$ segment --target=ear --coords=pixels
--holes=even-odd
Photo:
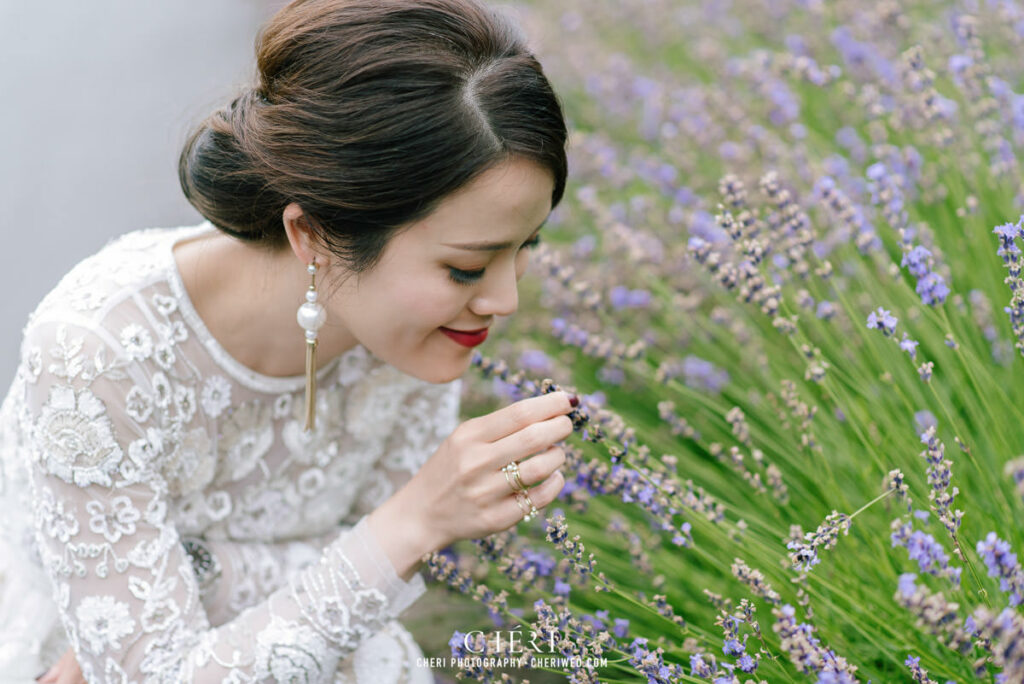
[[[285,231],[292,250],[300,261],[305,265],[311,263],[315,256],[318,267],[326,266],[329,262],[329,257],[309,225],[299,204],[292,202],[285,207],[282,216]]]

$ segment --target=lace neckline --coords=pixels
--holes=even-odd
[[[182,316],[219,367],[246,387],[260,392],[279,393],[296,391],[305,387],[305,375],[289,376],[271,376],[256,372],[233,357],[214,337],[195,309],[186,289],[173,253],[174,246],[179,242],[204,233],[218,230],[208,220],[200,224],[172,231],[164,247],[164,254],[167,261],[167,279],[172,293],[178,303]],[[317,384],[321,384],[329,374],[335,370],[344,357],[362,352],[362,345],[358,345],[337,356],[317,371]]]

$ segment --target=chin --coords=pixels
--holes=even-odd
[[[399,370],[418,379],[434,384],[441,384],[453,381],[463,376],[470,364],[471,354],[466,354],[464,359],[454,360],[443,362],[435,357],[428,357],[421,362],[414,364],[410,367],[403,367],[396,365]]]
[[[459,367],[447,372],[445,368],[440,368],[435,365],[427,375],[416,375],[423,380],[435,384],[441,384],[450,382],[460,378],[468,367],[467,363],[459,365]]]

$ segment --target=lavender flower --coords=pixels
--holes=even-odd
[[[814,626],[807,623],[798,623],[795,618],[795,610],[791,605],[787,604],[780,607],[773,608],[772,613],[776,618],[773,629],[781,639],[780,648],[788,655],[798,672],[819,675],[818,681],[847,682],[856,682],[853,678],[857,668],[831,650],[824,647],[819,639],[813,636]]]
[[[808,571],[820,562],[818,555],[818,548],[829,549],[834,548],[840,533],[847,535],[851,524],[849,516],[833,510],[815,532],[808,532],[803,535],[803,540],[792,540],[787,543],[787,548],[791,550],[790,559],[794,568],[798,567],[804,572]]]
[[[942,547],[931,535],[918,530],[914,530],[911,522],[901,523],[893,520],[893,531],[891,535],[891,542],[893,547],[906,547],[910,559],[917,561],[921,571],[928,574],[949,579],[955,587],[959,587],[962,568],[949,566],[949,558]]]
[[[904,664],[909,668],[913,680],[922,684],[939,684],[928,677],[928,672],[920,667],[920,657],[908,656]]]
[[[1002,675],[1004,682],[1017,682],[1024,681],[1024,619],[1012,609],[1008,608],[997,614],[981,606],[973,614],[977,629],[981,637],[992,642],[993,664],[1003,669]]]
[[[1020,255],[1021,251],[1016,241],[1024,236],[1024,214],[1017,224],[1006,224],[996,227],[993,232],[999,236],[1000,244],[997,254],[1001,256],[1008,270],[1008,275],[1004,282],[1011,288],[1011,298],[1009,306],[1003,308],[1010,318],[1012,330],[1016,339],[1015,347],[1024,355],[1024,281],[1021,277]]]
[[[944,458],[944,444],[935,437],[935,427],[929,427],[920,437],[922,443],[928,447],[920,455],[928,462],[927,475],[931,490],[929,495],[938,516],[954,539],[964,511],[952,509],[952,504],[959,490],[956,486],[950,489],[952,461]]]
[[[867,327],[870,329],[876,329],[882,331],[883,335],[888,337],[894,333],[898,320],[889,311],[879,307],[877,310],[870,313],[867,318]]]
[[[1008,543],[998,538],[995,532],[990,532],[983,541],[978,541],[976,549],[988,568],[988,576],[999,578],[1001,591],[1010,593],[1009,602],[1010,607],[1020,605],[1024,596],[1024,573],[1017,559],[1017,555],[1011,552]]]
[[[904,331],[902,340],[899,343],[900,349],[908,353],[911,359],[914,359],[916,355],[916,349],[919,344],[920,343],[909,338],[907,334]]]

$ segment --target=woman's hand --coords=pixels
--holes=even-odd
[[[520,476],[536,509],[542,509],[554,500],[563,487],[564,479],[559,469],[565,460],[564,450],[553,444],[566,438],[573,430],[573,422],[566,414],[574,409],[567,392],[558,391],[522,400],[489,414],[465,421],[445,441],[417,473],[395,497],[404,499],[401,509],[407,512],[406,521],[422,521],[421,534],[432,541],[433,551],[460,539],[477,539],[507,529],[522,520],[524,515],[501,468],[513,461],[518,461]]]
[[[69,648],[56,664],[49,669],[44,675],[37,679],[41,684],[86,684],[82,674],[73,649]]]

